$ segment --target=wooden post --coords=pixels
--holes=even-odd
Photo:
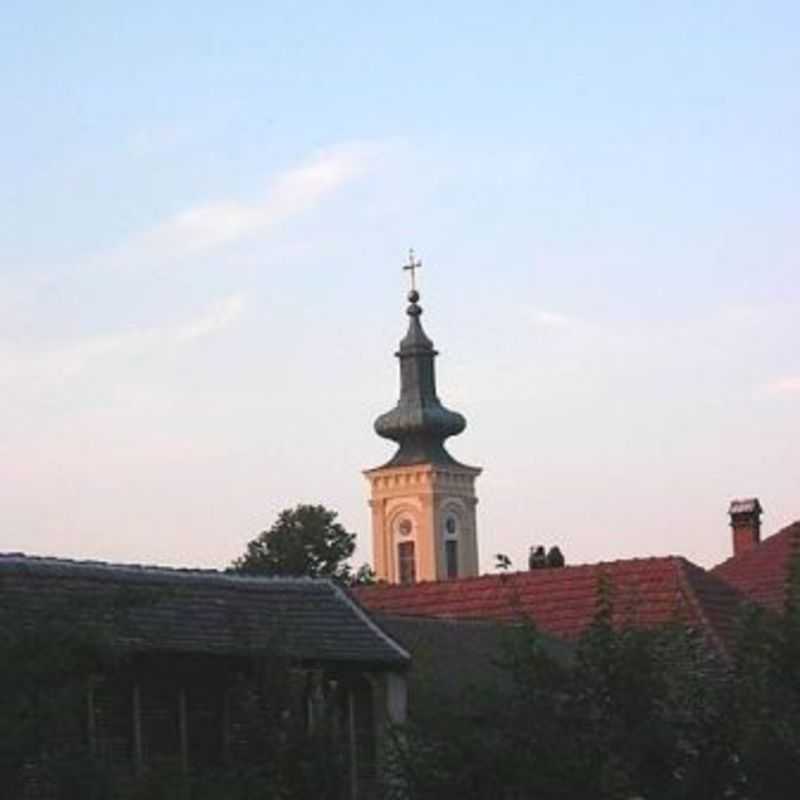
[[[348,723],[350,767],[351,800],[357,800],[358,796],[358,764],[357,753],[356,720],[355,691],[351,686],[348,690]]]
[[[181,687],[178,692],[178,708],[179,726],[180,748],[181,768],[185,776],[188,772],[189,764],[188,720],[187,715],[187,694],[185,688]]]
[[[314,687],[312,679],[312,673],[307,673],[306,680],[306,690],[305,694],[306,704],[305,712],[306,716],[305,725],[306,733],[310,735],[314,733],[316,725],[316,711],[315,704]]]
[[[93,675],[88,679],[87,692],[87,733],[90,753],[92,757],[96,757],[97,753],[96,719],[95,708],[95,679]]]
[[[226,686],[223,690],[222,699],[222,708],[221,721],[222,729],[221,733],[223,754],[223,763],[228,767],[232,762],[231,729],[231,697],[232,691],[230,687]]]
[[[134,768],[135,774],[140,775],[144,766],[142,728],[141,723],[141,691],[138,683],[134,683],[132,695],[133,715],[133,746]]]

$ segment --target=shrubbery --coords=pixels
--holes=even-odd
[[[509,682],[470,697],[468,704],[437,698],[435,685],[414,698],[412,721],[394,732],[383,797],[401,800],[487,800],[631,800],[788,800],[800,784],[800,567],[795,567],[783,616],[752,608],[740,622],[737,648],[730,659],[723,658],[698,634],[678,623],[651,630],[612,627],[610,593],[601,590],[597,618],[578,643],[572,659],[554,658],[534,628],[525,625],[509,631],[506,645],[498,655]],[[41,795],[66,800],[243,800],[306,798],[335,800],[347,792],[344,759],[323,727],[310,739],[299,720],[289,721],[271,737],[262,763],[186,776],[175,764],[154,768],[138,779],[120,779],[90,757],[84,742],[86,683],[91,674],[116,666],[101,627],[81,622],[93,616],[64,609],[33,626],[17,622],[12,608],[5,608],[0,631],[0,781],[5,797],[22,798],[24,786],[38,786]]]
[[[635,797],[650,800],[789,800],[800,786],[800,602],[800,575],[795,569],[783,617],[752,609],[740,622],[738,646],[730,661],[722,657],[699,635],[680,623],[649,630],[611,627],[611,594],[601,589],[597,618],[578,642],[573,661],[554,660],[534,628],[526,625],[510,632],[503,662],[511,677],[509,693],[470,697],[468,703],[438,703],[431,697],[415,707],[415,719],[395,737],[389,795],[410,800],[503,798],[509,800],[628,800]]]

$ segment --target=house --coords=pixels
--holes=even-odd
[[[409,653],[377,624],[345,590],[329,580],[301,578],[252,578],[217,572],[75,561],[4,553],[0,558],[0,625],[3,630],[45,630],[49,621],[59,617],[63,625],[90,627],[114,655],[99,674],[93,675],[86,687],[84,733],[90,753],[119,774],[136,776],[169,761],[187,772],[260,761],[269,732],[264,730],[269,721],[293,721],[309,731],[327,714],[346,759],[348,798],[372,797],[386,726],[404,720]]]
[[[509,621],[522,617],[531,619],[541,631],[551,636],[574,641],[591,623],[597,614],[600,586],[608,586],[616,623],[642,626],[653,626],[678,620],[696,627],[723,653],[728,653],[733,641],[736,616],[744,601],[743,596],[719,577],[681,557],[667,556],[574,566],[407,585],[382,584],[358,588],[355,593],[361,603],[376,614],[425,616],[454,619],[485,619]]]
[[[710,570],[712,574],[732,586],[751,601],[777,612],[783,611],[792,562],[800,552],[800,521],[791,524],[762,541],[760,516],[763,510],[757,498],[744,499],[731,502],[730,514],[733,533],[733,556]]]
[[[795,522],[762,541],[760,524],[761,506],[757,498],[732,501],[729,511],[732,530],[733,556],[708,571],[680,556],[644,558],[443,581],[422,582],[415,584],[380,584],[355,590],[360,602],[378,615],[406,615],[452,619],[511,620],[520,616],[531,618],[543,632],[568,641],[577,639],[596,615],[599,588],[604,585],[610,589],[615,623],[648,627],[678,620],[699,629],[720,652],[729,654],[734,643],[738,617],[746,605],[752,602],[779,613],[783,610],[793,561],[800,556],[800,522]]]

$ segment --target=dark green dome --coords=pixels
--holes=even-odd
[[[386,466],[400,466],[424,463],[457,464],[444,447],[444,441],[449,437],[460,433],[466,428],[466,419],[460,414],[449,410],[442,405],[436,393],[434,360],[437,354],[432,342],[425,334],[420,321],[422,310],[418,304],[419,294],[413,289],[409,294],[410,305],[407,310],[410,319],[407,334],[401,341],[396,355],[400,361],[400,398],[395,408],[377,418],[374,427],[379,436],[398,442],[399,450]]]

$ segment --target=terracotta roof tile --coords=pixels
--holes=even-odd
[[[785,602],[786,588],[790,562],[794,554],[800,551],[800,520],[764,540],[752,550],[730,558],[712,569],[712,574],[728,583],[750,599],[776,611],[782,611]]]
[[[663,557],[620,561],[461,579],[408,585],[380,585],[356,589],[357,598],[370,610],[387,614],[478,619],[511,620],[520,616],[530,617],[544,633],[573,640],[592,622],[598,608],[598,591],[601,579],[607,579],[611,587],[617,623],[649,626],[681,619],[700,628],[724,651],[730,645],[736,613],[743,600],[737,591],[718,578],[680,557]]]

